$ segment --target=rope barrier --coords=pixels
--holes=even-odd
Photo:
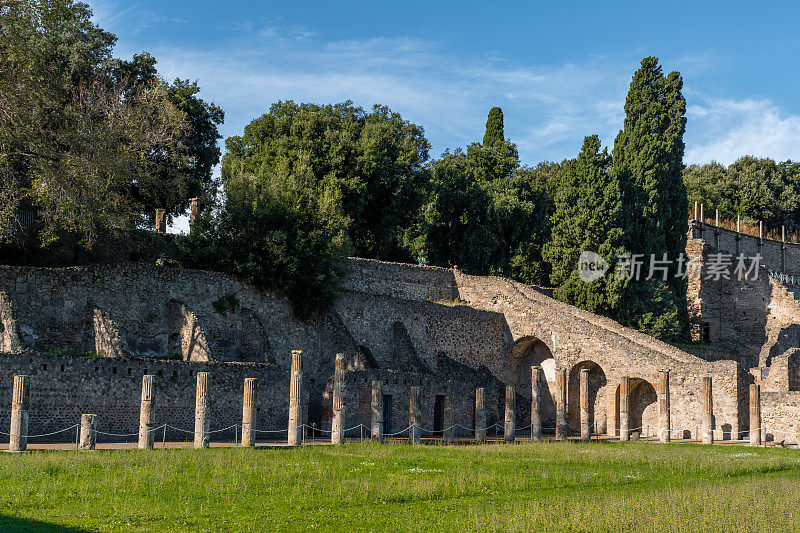
[[[398,432],[394,433],[381,433],[381,436],[385,437],[389,437],[399,435],[408,431],[414,426],[412,425],[411,425],[406,428]]]
[[[744,435],[755,431],[788,436],[799,436],[800,432],[788,431],[763,426],[754,429],[723,433],[736,436],[738,441]],[[457,428],[462,429],[474,434],[476,428],[459,423],[455,423],[438,431],[417,425],[417,429],[422,433],[432,434],[439,433],[443,434]],[[82,424],[78,423],[66,428],[47,433],[28,435],[24,438],[33,439],[47,437],[74,430],[78,431]],[[648,424],[627,430],[632,433],[646,428],[648,433],[645,439],[658,439],[661,429]],[[188,434],[194,434],[194,431],[176,427],[166,423],[148,430],[149,432],[164,431],[164,440],[166,440],[166,430],[169,429]],[[361,430],[361,438],[372,436],[372,428],[362,423],[342,430],[344,434],[356,430]],[[701,428],[698,426],[693,428],[671,428],[667,431],[671,434],[688,432],[695,434],[695,440],[699,437]],[[94,430],[96,435],[124,438],[139,436],[139,433],[116,433]],[[261,430],[253,428],[251,432],[267,434],[279,434],[288,432],[288,428],[275,430]],[[224,428],[208,431],[209,435],[228,431],[232,429],[237,430],[237,444],[238,442],[238,423]],[[408,432],[416,425],[411,425],[395,433],[379,433],[383,437],[394,437]],[[331,435],[333,431],[302,424],[298,427]],[[498,427],[500,423],[494,423],[483,430],[487,432]],[[565,429],[577,433],[581,431],[567,424]],[[557,429],[557,426],[541,426],[541,430],[550,430]],[[515,429],[515,431],[521,431],[532,428],[532,424]],[[596,421],[591,432],[599,437],[600,433],[596,432]],[[10,433],[0,431],[0,435],[10,437]],[[650,429],[654,430],[651,436]]]
[[[72,430],[80,426],[80,424],[74,424],[74,425],[67,428],[49,433],[42,434],[36,435],[28,435],[27,438],[36,438],[54,435],[57,434]]]
[[[139,435],[138,431],[137,433],[126,434],[122,434],[103,432],[98,430],[94,430],[94,433],[98,435],[105,435],[119,437],[126,437],[137,436]]]

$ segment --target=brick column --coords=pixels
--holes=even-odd
[[[79,449],[84,450],[94,450],[96,443],[96,435],[97,415],[93,414],[81,414],[81,420]]]
[[[210,439],[210,419],[208,411],[208,390],[209,372],[197,372],[196,393],[195,415],[194,448],[208,448]]]
[[[335,359],[335,369],[333,387],[333,416],[331,432],[331,442],[334,444],[342,444],[344,441],[344,427],[346,415],[345,401],[345,374],[347,361],[346,356],[342,353],[337,353]]]
[[[383,428],[384,414],[383,389],[381,380],[373,380],[372,385],[371,408],[371,439],[375,442],[383,442],[383,434],[388,428]]]
[[[591,432],[589,416],[589,369],[585,368],[581,369],[579,374],[580,380],[580,421],[581,439],[587,441],[591,439]]]
[[[623,376],[620,383],[619,390],[620,404],[619,408],[620,412],[620,427],[619,429],[621,441],[627,441],[631,438],[629,434],[630,429],[629,425],[630,421],[629,415],[630,409],[630,399],[629,395],[630,391],[630,376]]]
[[[486,434],[486,420],[485,397],[485,393],[484,388],[477,388],[475,398],[475,428],[474,433],[476,442],[481,443],[485,442]]]
[[[241,442],[242,446],[255,446],[255,441],[254,430],[256,415],[255,417],[258,388],[257,378],[245,378],[244,383],[243,401],[242,422],[242,435]]]
[[[507,442],[513,442],[515,439],[515,428],[516,406],[516,390],[514,385],[507,385],[505,392],[505,413],[504,436],[504,440]]]
[[[762,425],[761,414],[760,385],[756,384],[751,384],[749,388],[749,401],[750,423],[749,440],[751,446],[761,446],[761,423]]]
[[[155,375],[144,375],[142,381],[138,443],[138,449],[153,449],[154,445],[154,439],[152,419],[152,413],[154,402],[154,391]]]
[[[670,388],[670,370],[661,370],[659,373],[659,392],[658,396],[659,416],[659,440],[663,443],[668,443],[671,439],[671,415],[670,411],[671,407]]]
[[[567,435],[566,408],[567,396],[567,388],[566,369],[556,369],[557,394],[558,394],[556,405],[556,440],[564,440]]]
[[[420,397],[420,387],[414,385],[410,390],[409,417],[409,439],[412,444],[420,442],[421,434],[421,420]]]
[[[162,234],[166,233],[166,209],[156,209],[155,214],[155,224],[156,232]]]
[[[712,385],[712,379],[710,376],[702,377],[702,382],[701,397],[703,404],[702,431],[702,444],[713,444],[713,408]]]
[[[447,444],[454,442],[455,431],[454,424],[453,410],[454,396],[452,391],[448,391],[445,396],[444,402],[443,423],[443,441]]]
[[[9,451],[14,452],[26,451],[27,445],[29,421],[29,411],[30,377],[27,375],[15,375],[13,381],[13,387],[10,432]]]
[[[542,435],[541,418],[541,376],[542,370],[540,366],[531,366],[531,389],[532,393],[531,400],[531,441],[540,440]]]

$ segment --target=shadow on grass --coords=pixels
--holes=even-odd
[[[83,533],[88,530],[85,530],[57,525],[39,521],[0,515],[0,530],[7,533],[16,532],[31,532],[62,533]]]

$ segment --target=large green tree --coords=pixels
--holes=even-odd
[[[407,121],[384,106],[375,105],[369,113],[349,102],[333,105],[297,104],[289,101],[274,104],[268,113],[254,120],[246,127],[243,135],[229,138],[226,142],[227,151],[223,158],[222,171],[223,182],[233,175],[244,172],[257,181],[279,176],[303,175],[307,177],[306,185],[319,194],[333,194],[340,199],[346,223],[350,252],[360,256],[387,260],[410,261],[415,260],[411,247],[411,235],[419,209],[426,196],[428,173],[424,165],[428,156],[429,144],[421,127]]]
[[[605,149],[601,150],[600,138],[594,135],[585,139],[581,152],[576,159],[565,161],[561,166],[561,180],[553,199],[552,230],[551,238],[544,247],[544,257],[552,266],[550,280],[555,288],[554,294],[558,299],[594,312],[614,317],[619,317],[627,281],[613,275],[617,257],[626,253],[625,244],[626,225],[628,220],[625,202],[624,185],[610,171],[611,158]],[[607,262],[610,275],[588,282],[582,279],[577,268],[580,256],[585,252],[594,252]]]
[[[112,238],[121,231],[140,226],[156,207],[165,207],[173,214],[186,207],[188,195],[195,195],[211,181],[210,169],[215,163],[216,125],[222,116],[218,109],[205,107],[197,114],[194,87],[181,82],[169,86],[152,72],[146,79],[123,74],[125,63],[112,58],[115,37],[92,22],[88,5],[70,0],[9,0],[0,5],[0,201],[0,240],[20,239],[20,213],[34,213],[37,222],[30,240],[45,245],[56,242],[91,248],[99,240]],[[147,70],[146,60],[140,70]]]
[[[626,249],[633,254],[642,254],[648,263],[651,256],[661,259],[665,253],[671,264],[666,281],[650,280],[630,283],[622,320],[648,332],[664,337],[676,337],[682,335],[686,327],[686,280],[677,276],[677,259],[685,250],[688,227],[687,220],[688,211],[686,189],[681,175],[684,149],[683,135],[686,127],[686,101],[682,94],[682,79],[678,71],[664,75],[656,57],[646,57],[634,75],[626,98],[624,127],[615,140],[613,153],[612,172],[630,194],[626,201],[629,205],[630,229],[626,233]],[[663,310],[677,309],[678,323],[671,326],[663,324],[654,325],[651,316],[672,314]]]
[[[541,257],[541,247],[548,233],[546,183],[536,172],[520,170],[516,145],[503,139],[501,134],[485,144],[471,143],[465,151],[445,152],[442,158],[432,164],[432,194],[423,209],[416,246],[418,254],[427,263],[442,266],[456,266],[468,273],[505,275],[529,283],[541,283],[548,275]],[[491,137],[498,132],[491,118],[498,114],[492,110],[484,139]]]
[[[769,227],[778,228],[785,225],[791,232],[800,229],[800,164],[788,160],[777,164],[773,159],[744,156],[727,167],[716,163],[687,166],[682,173],[687,190],[690,206],[696,202],[705,204],[707,216],[717,209],[723,219],[734,219],[739,214],[745,223],[756,224],[761,220]]]
[[[224,113],[221,108],[198,97],[200,89],[197,83],[187,80],[177,79],[168,84],[161,80],[156,69],[157,59],[145,52],[133,56],[132,60],[116,60],[111,67],[117,82],[130,87],[130,92],[135,93],[155,83],[163,83],[170,101],[185,117],[187,126],[176,141],[183,148],[184,158],[170,165],[158,160],[164,156],[156,151],[150,155],[158,171],[147,175],[135,183],[132,193],[134,198],[148,216],[152,218],[155,208],[165,208],[169,217],[181,214],[189,207],[189,198],[200,197],[207,203],[216,193],[216,184],[212,176],[212,170],[220,161],[221,151],[217,143],[221,137],[217,127],[224,122]]]
[[[488,147],[504,141],[504,118],[502,110],[500,107],[493,107],[488,114],[485,131],[483,139],[483,145]]]
[[[338,285],[344,271],[344,261],[347,249],[347,222],[341,206],[341,199],[334,189],[320,190],[313,186],[315,178],[306,167],[292,173],[263,174],[257,177],[243,170],[227,170],[224,183],[225,201],[218,209],[204,210],[191,235],[181,242],[184,264],[191,267],[225,271],[248,283],[285,295],[292,301],[295,314],[304,319],[331,305],[338,292]]]

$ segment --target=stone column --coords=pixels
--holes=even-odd
[[[302,362],[302,350],[292,350],[292,354],[290,380],[289,415],[288,437],[287,441],[289,446],[298,446],[301,442],[301,437],[302,397],[302,381],[303,377]]]
[[[255,417],[258,388],[257,378],[245,378],[244,383],[242,420],[242,431],[241,446],[255,446],[255,438],[254,429],[256,417]]]
[[[504,440],[507,442],[514,442],[515,438],[516,397],[516,390],[514,385],[507,385],[505,392],[505,413],[504,436]]]
[[[620,383],[619,390],[620,406],[619,404],[620,418],[620,426],[619,430],[620,436],[620,441],[628,441],[630,438],[629,432],[630,428],[629,424],[630,400],[629,394],[630,392],[630,380],[629,376],[623,376]]]
[[[208,383],[210,375],[209,372],[197,372],[196,393],[195,415],[194,448],[208,448],[210,440],[210,419],[208,411]]]
[[[670,410],[671,406],[670,391],[670,381],[669,383],[670,370],[661,370],[659,374],[659,392],[658,396],[659,414],[659,423],[660,421],[659,436],[660,442],[667,443],[671,440],[671,418]]]
[[[15,375],[13,382],[12,405],[10,431],[9,451],[15,452],[26,451],[27,447],[27,443],[29,422],[29,411],[30,377],[27,375]]]
[[[531,440],[536,441],[541,439],[542,432],[541,421],[541,376],[542,370],[540,366],[531,366],[531,389],[532,393],[531,400]]]
[[[410,389],[409,428],[409,439],[412,444],[420,442],[421,434],[421,420],[420,397],[420,387],[414,386]]]
[[[589,416],[589,369],[585,368],[580,370],[580,420],[581,440],[587,441],[591,439],[591,432]]]
[[[761,414],[760,385],[756,384],[751,384],[749,390],[750,416],[749,415],[750,423],[749,439],[751,446],[761,446],[761,423],[762,425]]]
[[[454,442],[455,431],[453,419],[453,410],[454,396],[452,391],[448,391],[445,396],[444,401],[443,424],[443,441],[447,444]]]
[[[332,444],[340,444],[344,443],[344,434],[346,413],[345,402],[345,374],[347,362],[346,356],[342,353],[337,353],[335,359],[335,369],[333,387],[333,414],[331,440]]]
[[[383,442],[383,434],[388,428],[383,428],[384,416],[384,407],[382,382],[379,380],[373,380],[372,385],[371,410],[371,439],[375,442]]]
[[[713,409],[712,386],[712,379],[709,375],[702,379],[701,397],[703,404],[702,431],[702,444],[713,444]]]
[[[81,414],[81,420],[79,449],[84,450],[94,450],[96,443],[96,435],[97,415],[93,414]]]
[[[155,209],[155,224],[156,232],[162,234],[166,233],[166,209]]]
[[[138,449],[153,449],[154,445],[154,439],[152,419],[152,413],[154,401],[154,391],[155,375],[144,375],[142,382],[139,429],[138,444]]]
[[[556,440],[564,440],[567,435],[566,408],[567,390],[566,369],[556,369],[557,398],[556,407]]]
[[[475,405],[475,440],[477,443],[481,443],[485,442],[486,434],[486,420],[485,397],[485,393],[484,388],[476,388]]]
[[[190,229],[191,234],[194,230],[195,224],[197,220],[199,213],[199,198],[190,198],[190,217],[189,221]]]

